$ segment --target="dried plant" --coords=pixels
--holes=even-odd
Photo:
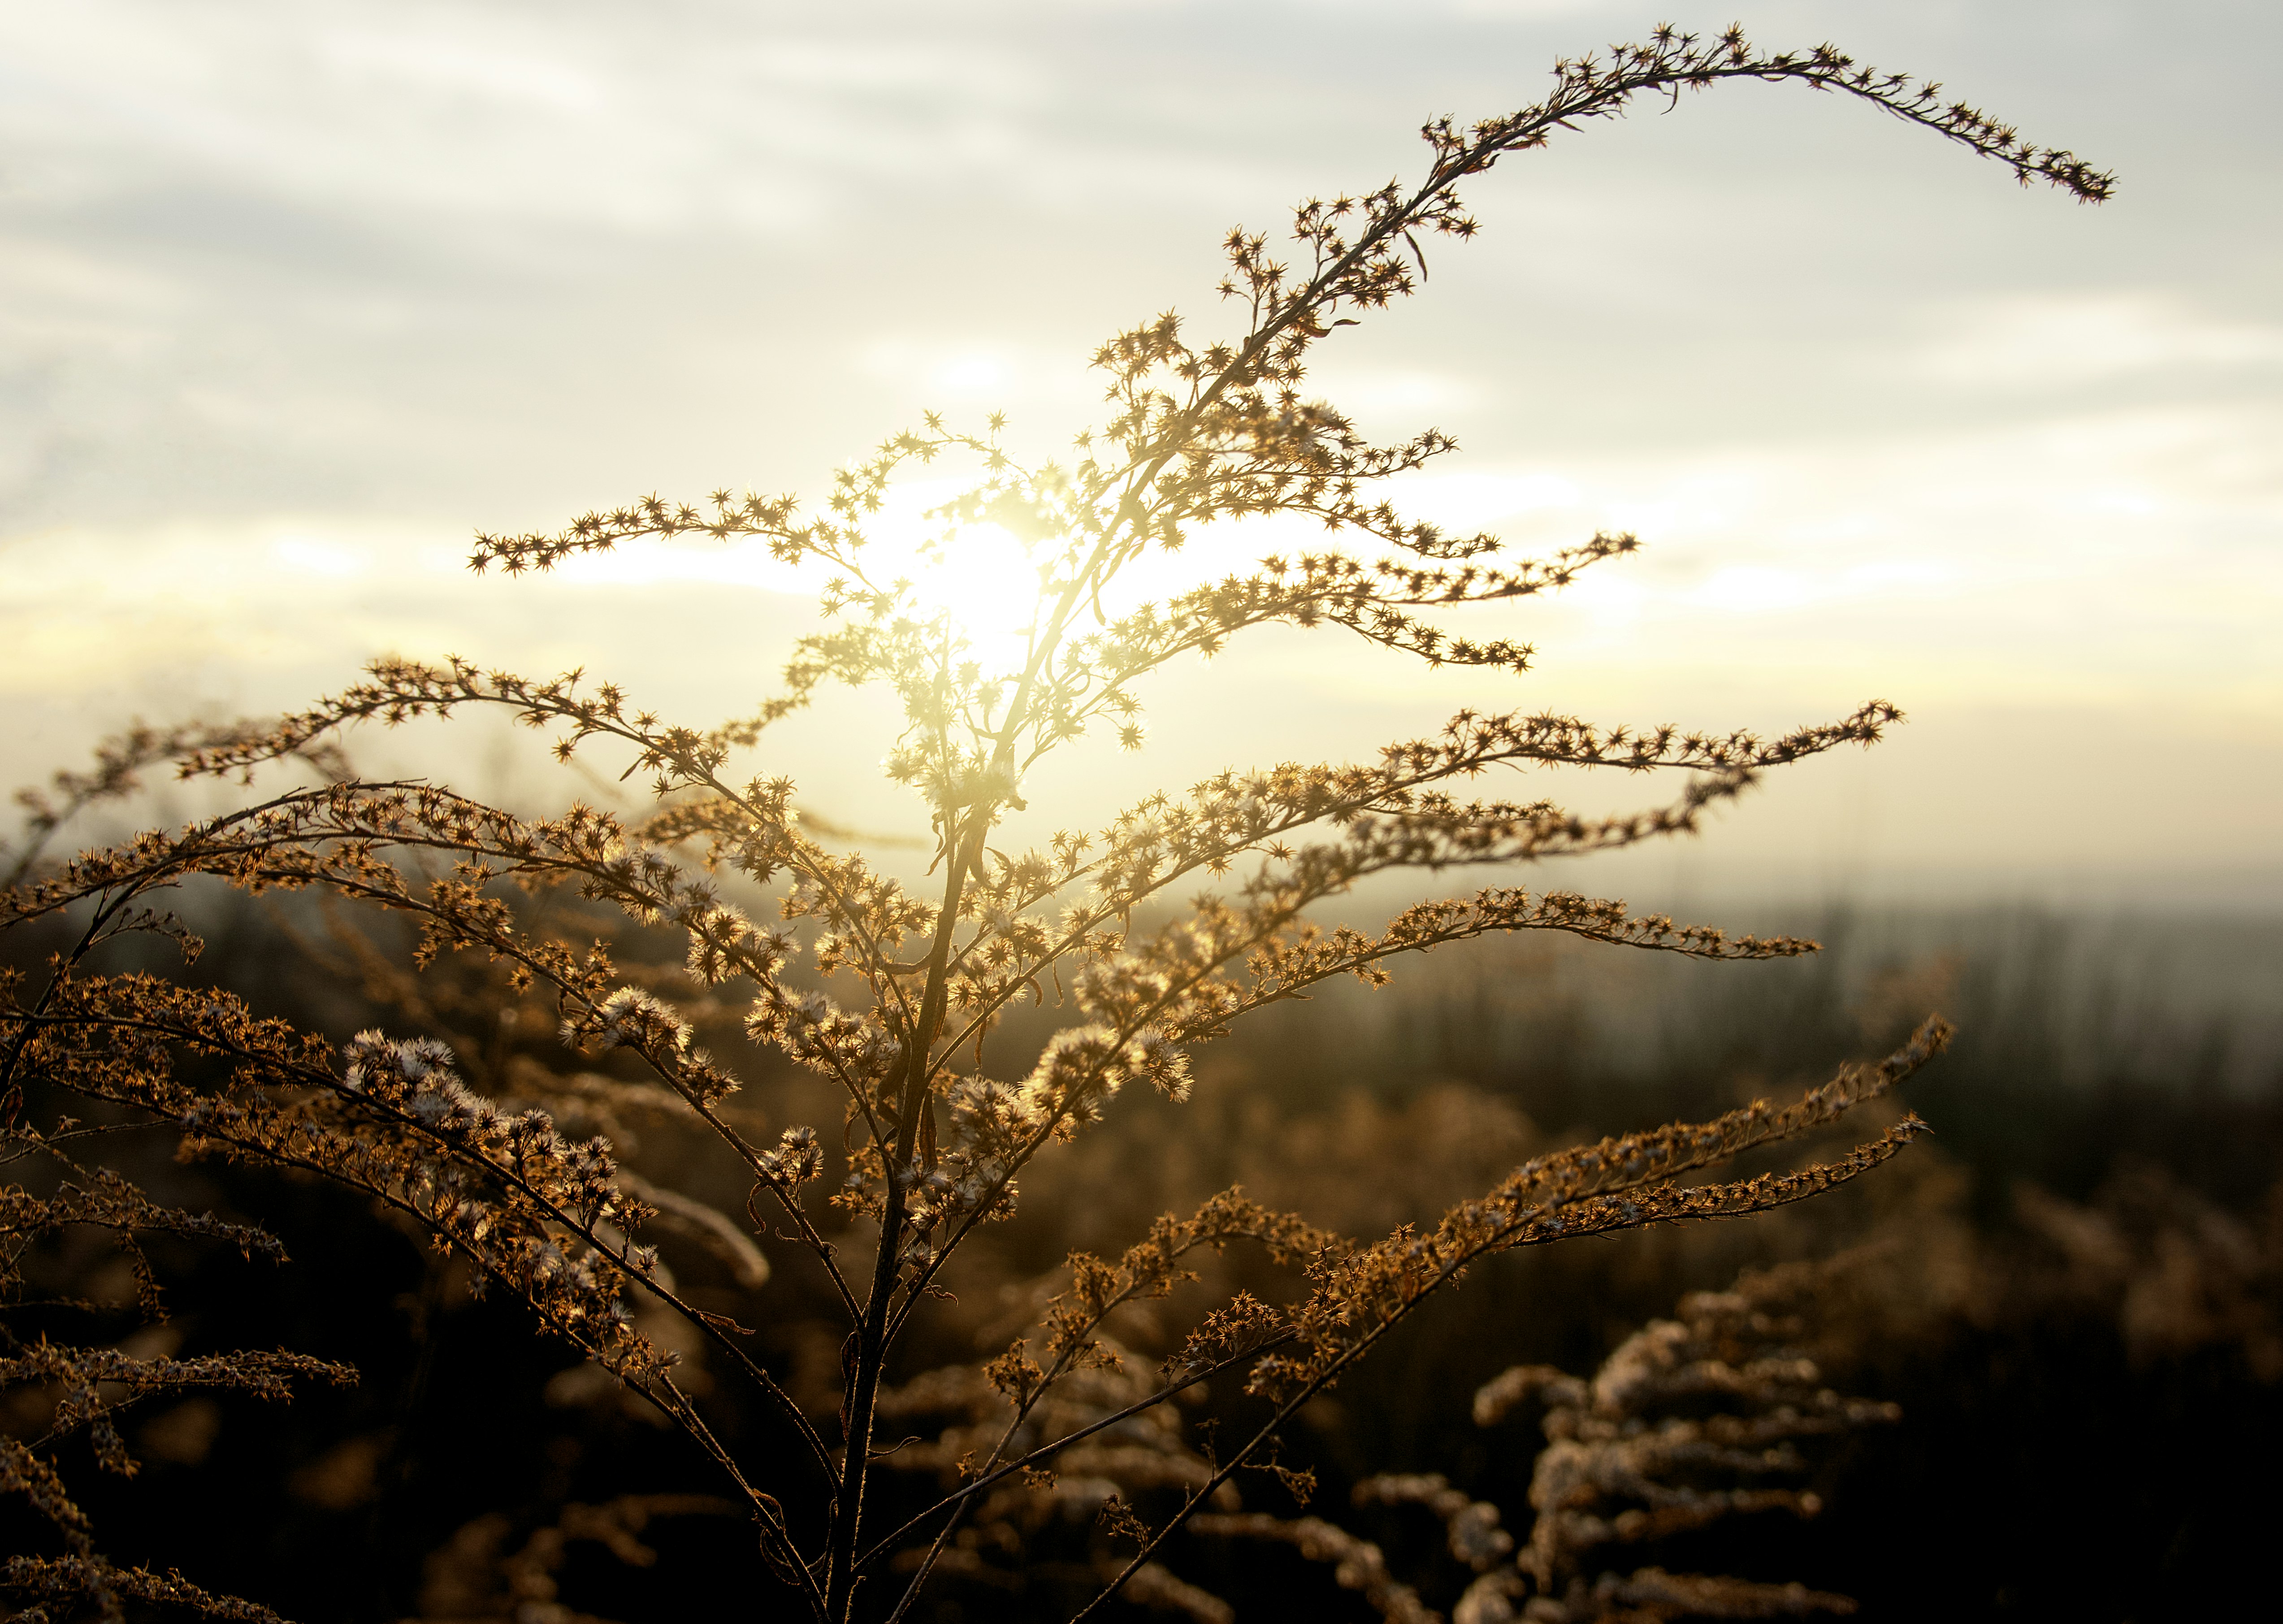
[[[346,1383],[355,1373],[337,1364],[284,1351],[237,1350],[186,1358],[172,1357],[162,1332],[166,1310],[158,1275],[141,1241],[160,1233],[220,1241],[248,1255],[283,1258],[278,1241],[261,1230],[155,1204],[114,1171],[74,1160],[73,1150],[102,1131],[66,1119],[46,1136],[22,1122],[0,1131],[0,1164],[12,1177],[0,1191],[0,1494],[24,1496],[51,1534],[56,1554],[15,1553],[0,1564],[0,1591],[22,1604],[14,1617],[36,1624],[90,1615],[118,1620],[129,1602],[172,1604],[220,1618],[261,1622],[277,1616],[258,1604],[206,1592],[175,1573],[116,1565],[100,1554],[90,1520],[65,1487],[55,1459],[61,1446],[84,1441],[100,1468],[128,1477],[139,1469],[117,1425],[121,1413],[156,1398],[206,1391],[235,1391],[273,1401],[286,1398],[296,1378]],[[37,1249],[68,1230],[105,1232],[129,1265],[135,1293],[126,1304],[38,1295],[45,1275]],[[87,1342],[57,1340],[49,1329],[75,1320]],[[48,1189],[37,1195],[15,1175],[31,1175]]]
[[[1472,1407],[1477,1425],[1495,1428],[1532,1403],[1542,1407],[1546,1444],[1533,1464],[1528,1540],[1518,1553],[1500,1507],[1455,1488],[1441,1474],[1381,1474],[1358,1482],[1351,1497],[1356,1507],[1420,1505],[1442,1523],[1447,1555],[1473,1575],[1453,1611],[1453,1624],[1502,1624],[1516,1617],[1546,1624],[1651,1624],[1679,1618],[1765,1618],[1853,1612],[1851,1598],[1801,1586],[1640,1568],[1625,1574],[1603,1565],[1605,1550],[1667,1539],[1735,1516],[1774,1510],[1812,1518],[1821,1509],[1815,1493],[1784,1486],[1807,1470],[1799,1443],[1899,1419],[1896,1406],[1835,1394],[1808,1350],[1816,1289],[1835,1264],[1745,1274],[1728,1292],[1690,1293],[1671,1320],[1655,1321],[1622,1342],[1588,1379],[1545,1366],[1513,1366],[1477,1391]],[[1426,1624],[1441,1617],[1393,1576],[1381,1547],[1322,1518],[1204,1511],[1188,1524],[1196,1534],[1288,1542],[1311,1560],[1330,1565],[1338,1585],[1359,1592],[1390,1624]]]
[[[493,1512],[467,1524],[427,1562],[421,1597],[421,1620],[446,1624],[607,1624],[572,1611],[558,1601],[558,1575],[573,1544],[596,1544],[626,1566],[646,1569],[658,1564],[658,1551],[641,1539],[651,1522],[663,1518],[735,1515],[739,1508],[719,1497],[689,1495],[627,1495],[598,1506],[572,1503],[551,1522],[533,1531],[513,1550],[507,1549],[514,1530],[508,1518]]]
[[[920,1401],[891,1370],[978,1229],[1014,1212],[1026,1165],[1094,1124],[1130,1082],[1185,1095],[1188,1047],[1334,976],[1383,982],[1390,959],[1491,933],[1543,931],[1703,958],[1785,957],[1814,943],[1729,935],[1575,894],[1500,885],[1406,909],[1375,933],[1312,924],[1310,911],[1372,875],[1523,865],[1687,832],[1765,769],[1880,736],[1899,713],[1883,700],[1776,738],[1601,726],[1554,714],[1469,710],[1360,764],[1284,762],[1151,795],[1104,826],[1001,849],[1033,764],[1093,729],[1139,746],[1142,680],[1260,625],[1340,628],[1396,656],[1507,676],[1527,668],[1526,645],[1446,630],[1439,612],[1548,593],[1637,543],[1604,533],[1540,560],[1399,516],[1379,485],[1455,449],[1439,431],[1377,446],[1302,387],[1313,347],[1425,279],[1424,236],[1471,237],[1458,186],[1562,129],[1732,79],[1795,82],[1856,98],[2089,201],[2108,195],[2109,178],[1907,78],[1860,66],[1831,47],[1787,54],[1661,27],[1645,43],[1561,63],[1545,101],[1471,127],[1430,122],[1426,177],[1297,208],[1296,264],[1242,229],[1225,242],[1240,335],[1194,344],[1171,314],[1122,332],[1098,352],[1111,414],[1065,464],[1020,465],[999,439],[928,423],[839,474],[825,510],[718,490],[705,507],[648,498],[548,535],[480,535],[472,563],[520,573],[635,537],[758,538],[782,561],[828,564],[827,629],[797,644],[781,695],[711,729],[666,723],[613,685],[384,659],[363,683],[269,729],[168,742],[185,776],[252,776],[290,755],[321,761],[351,725],[495,708],[650,782],[658,805],[640,817],[586,806],[529,819],[422,782],[333,781],[81,856],[8,894],[8,925],[67,920],[74,933],[0,1020],[8,1111],[35,1085],[177,1124],[191,1152],[325,1175],[401,1215],[687,1436],[753,1521],[760,1560],[816,1619],[902,1618],[937,1573],[965,1565],[1054,1473],[1119,1486],[1109,1531],[1125,1542],[1076,1614],[1125,1591],[1212,1612],[1161,1560],[1168,1536],[1274,1455],[1282,1425],[1438,1289],[1492,1253],[1578,1237],[1770,1210],[1869,1171],[1921,1131],[1913,1116],[1829,1160],[1721,1182],[1694,1175],[1824,1126],[1892,1089],[1947,1041],[1938,1019],[1880,1064],[1851,1066],[1800,1098],[1538,1157],[1431,1223],[1368,1241],[1325,1233],[1229,1190],[1109,1259],[1077,1254],[1036,1327],[985,1365],[940,1378],[966,1429],[940,1495],[913,1515],[880,1515],[883,1423]],[[256,1014],[227,992],[100,966],[99,949],[126,933],[183,931],[144,900],[199,875],[253,893],[314,887],[411,920],[416,966],[471,955],[499,968],[515,1036],[495,1052],[369,1030],[343,1043]],[[791,779],[737,766],[830,681],[892,688],[905,716],[885,766],[931,816],[934,893],[922,896],[800,822]],[[1028,560],[998,587],[1032,605],[1019,656],[993,664],[956,620],[868,560],[865,532],[900,472],[948,456],[980,465],[972,485],[934,511],[936,550],[955,562],[970,527],[996,525]],[[745,1345],[767,1244],[783,1286],[795,1256],[845,1316],[838,1420],[822,1428]],[[1209,525],[1278,512],[1321,521],[1321,548],[1139,607],[1119,608],[1120,575]],[[1110,1316],[1192,1282],[1199,1261],[1240,1241],[1299,1271],[1279,1301],[1243,1292],[1193,1313],[1150,1378],[1106,1333]],[[735,1009],[745,1032],[839,1089],[842,1124],[772,1124],[696,1029]],[[1470,799],[1460,781],[1544,765],[1680,774],[1679,792],[1632,815],[1585,818],[1542,799]],[[629,1169],[620,1127],[648,1115],[717,1141],[752,1188],[742,1214],[675,1191],[672,1168]],[[1256,1412],[1215,1456],[1194,1455],[1151,1416],[1185,1389],[1235,1372]],[[631,965],[546,899],[565,889],[687,941],[686,974]],[[701,1308],[644,1234],[725,1255],[751,1308]],[[706,1395],[713,1380],[744,1383],[775,1409],[776,1434],[743,1449],[716,1427]],[[1075,1016],[1032,1060],[988,1050],[993,1031],[1050,995]],[[91,790],[119,785],[155,746],[132,748]],[[732,895],[773,902],[782,922],[761,925]]]
[[[2283,1185],[2270,1190],[2260,1222],[2246,1222],[2185,1187],[2159,1166],[2126,1159],[2086,1206],[2077,1206],[2027,1183],[2015,1191],[2016,1211],[2038,1245],[1991,1281],[1980,1317],[1995,1321],[2035,1301],[2056,1315],[2090,1311],[2114,1323],[2131,1363],[2137,1369],[2217,1348],[2234,1348],[2254,1381],[2283,1381]]]
[[[1824,1262],[1747,1272],[1726,1291],[1688,1293],[1671,1319],[1654,1321],[1622,1341],[1588,1378],[1539,1365],[1512,1366],[1477,1390],[1471,1408],[1477,1426],[1499,1429],[1535,1410],[1547,1441],[1535,1458],[1521,1548],[1500,1506],[1457,1488],[1441,1473],[1378,1473],[1356,1483],[1348,1499],[1357,1508],[1419,1506],[1440,1524],[1440,1548],[1469,1577],[1453,1611],[1453,1624],[1640,1624],[1680,1618],[1762,1618],[1852,1613],[1853,1599],[1800,1585],[1610,1565],[1609,1556],[1758,1512],[1816,1517],[1821,1497],[1801,1486],[1815,1444],[1900,1419],[1895,1404],[1840,1395],[1827,1386],[1817,1354],[1830,1285],[1882,1248]],[[1151,1386],[1134,1361],[1119,1362],[1075,1377],[1020,1422],[1010,1449],[1027,1456],[1056,1442],[1056,1472],[1003,1473],[938,1563],[938,1572],[986,1595],[1018,1596],[1058,1575],[1103,1571],[1119,1533],[1145,1534],[1130,1508],[1168,1487],[1190,1492],[1217,1475],[1169,1407],[1135,1409]],[[1440,1618],[1378,1544],[1328,1517],[1244,1511],[1234,1484],[1223,1480],[1186,1527],[1206,1540],[1275,1542],[1322,1565],[1391,1624],[1435,1624]],[[881,1418],[949,1417],[936,1437],[884,1457],[900,1470],[938,1472],[948,1487],[970,1476],[978,1450],[1006,1433],[1013,1404],[978,1368],[951,1365],[882,1394]],[[1236,1615],[1228,1602],[1152,1563],[1134,1575],[1146,1588],[1132,1599],[1208,1624],[1226,1624]],[[1293,1499],[1313,1499],[1313,1475],[1270,1465]]]
[[[1515,1615],[1509,1598],[1533,1591],[1520,1616],[1557,1624],[1697,1617],[1761,1618],[1854,1612],[1852,1599],[1802,1587],[1643,1568],[1624,1575],[1603,1565],[1609,1549],[1664,1539],[1742,1514],[1775,1510],[1811,1518],[1822,1508],[1816,1494],[1785,1485],[1807,1468],[1799,1444],[1900,1419],[1895,1405],[1836,1394],[1805,1347],[1813,1289],[1830,1267],[1796,1265],[1742,1277],[1728,1292],[1692,1293],[1679,1304],[1676,1319],[1654,1322],[1624,1341],[1587,1380],[1546,1367],[1514,1366],[1477,1392],[1473,1409],[1477,1425],[1492,1425],[1533,1398],[1544,1402],[1547,1447],[1537,1458],[1529,1497],[1534,1514],[1528,1543],[1509,1572],[1479,1561],[1484,1572],[1457,1611],[1463,1624],[1486,1624]]]

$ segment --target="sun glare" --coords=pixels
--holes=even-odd
[[[1037,568],[1018,540],[997,523],[979,522],[959,527],[925,557],[916,558],[910,574],[916,599],[923,611],[948,613],[955,631],[969,642],[971,656],[993,673],[1017,673],[1027,657],[1029,634],[1038,610],[1039,584]]]

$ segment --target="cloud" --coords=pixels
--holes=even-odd
[[[2135,374],[2229,370],[2269,371],[2283,366],[2283,324],[2226,320],[2203,315],[2176,296],[2159,293],[2095,293],[2020,297],[1944,311],[1933,316],[1944,330],[1939,339],[1912,355],[1907,369],[1922,379],[1946,384],[2014,388],[2058,388]]]
[[[55,178],[54,192],[86,198],[183,183],[256,192],[323,212],[392,211],[401,226],[510,221],[624,232],[732,229],[783,238],[829,207],[836,171],[941,171],[994,148],[991,112],[1021,105],[1025,75],[1003,51],[941,41],[885,42],[816,22],[725,11],[700,18],[591,5],[487,7],[354,4],[279,12],[264,5],[183,5],[94,0],[19,14],[4,30],[13,59],[12,113],[2,116],[12,149]]]
[[[1236,4],[861,0],[835,10],[737,0],[258,3],[247,0],[81,0],[0,19],[0,739],[15,745],[29,707],[104,722],[173,704],[292,705],[387,648],[622,675],[697,720],[767,680],[815,585],[714,543],[638,548],[513,589],[462,569],[465,527],[540,527],[648,489],[828,488],[830,469],[931,406],[967,427],[1006,407],[1017,454],[1057,457],[1101,406],[1085,357],[1114,324],[1173,308],[1218,337],[1238,314],[1210,298],[1228,225],[1275,226],[1297,195],[1417,173],[1421,116],[1501,111],[1538,93],[1552,56],[1625,35],[1648,14],[1555,0]],[[2232,200],[2283,159],[2192,10],[2076,27],[2055,4],[1992,20],[1891,2],[1851,8],[1842,41],[1944,75],[2027,131],[2126,165],[2125,200],[2081,211],[1831,98],[1722,91],[1517,159],[1469,192],[1488,240],[1436,257],[1423,295],[1323,347],[1308,384],[1386,436],[1437,423],[1468,449],[1388,492],[1409,513],[1539,550],[1630,527],[1648,550],[1501,622],[1540,645],[1539,670],[1513,689],[1446,671],[1411,683],[1334,637],[1291,640],[1254,666],[1215,665],[1191,696],[1241,669],[1277,688],[1265,738],[1212,743],[1273,755],[1498,702],[1785,725],[1883,691],[1911,705],[2070,704],[2112,717],[2171,712],[2208,730],[2275,712],[2283,602],[2283,331],[2264,302],[2275,223]],[[1138,592],[1321,542],[1301,522],[1206,535]],[[1832,8],[1780,4],[1769,41],[1819,38]],[[2192,102],[2116,94],[2154,74],[2219,87]]]

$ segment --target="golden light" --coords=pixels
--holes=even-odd
[[[924,613],[948,613],[954,633],[969,644],[970,655],[991,675],[1019,673],[1028,656],[1030,631],[1040,608],[1038,571],[1020,541],[1000,525],[986,521],[961,525],[936,543],[916,552],[908,574],[916,605]]]

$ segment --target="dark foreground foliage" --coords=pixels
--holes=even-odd
[[[2283,960],[2283,930],[2235,925],[2096,932],[2050,917],[1819,920],[1835,968],[1647,987],[1579,954],[1519,964],[1484,951],[1428,984],[1330,1005],[1210,1054],[1188,1108],[1137,1099],[1110,1125],[1123,1156],[1071,1170],[1004,1240],[1002,1281],[1026,1282],[1071,1249],[1236,1179],[1325,1224],[1385,1225],[1437,1209],[1448,1190],[1539,1144],[1687,1115],[1824,1066],[1930,994],[1962,1011],[1966,1031],[1924,1100],[1938,1136],[1869,1200],[1826,1199],[1740,1229],[1658,1231],[1509,1260],[1411,1329],[1305,1417],[1286,1458],[1320,1475],[1313,1511],[1381,1546],[1388,1573],[1446,1614],[1473,1580],[1428,1508],[1353,1504],[1356,1487],[1386,1472],[1434,1472],[1525,1541],[1540,1417],[1526,1409],[1480,1427],[1473,1394],[1516,1363],[1589,1373],[1646,1323],[1744,1271],[1835,1259],[1813,1299],[1816,1355],[1839,1391],[1901,1408],[1902,1422],[1863,1428],[1788,1485],[1823,1498],[1812,1521],[1775,1508],[1645,1547],[1634,1565],[1751,1575],[1858,1597],[1865,1618],[2193,1618],[2256,1576],[2266,1457],[2283,1439],[2283,1249],[2272,1169],[2283,1164],[2283,1074],[2253,1006],[2198,1019],[2145,1004],[2090,1048],[2084,1024],[2138,969],[2132,942],[2223,936],[2256,964]],[[228,1347],[292,1347],[356,1364],[358,1386],[307,1391],[290,1409],[217,1392],[129,1416],[124,1428],[144,1468],[133,1482],[79,1472],[89,1513],[120,1560],[185,1571],[303,1619],[542,1618],[537,1600],[635,1624],[735,1604],[748,1546],[672,1441],[532,1336],[522,1310],[479,1300],[418,1241],[324,1184],[171,1162],[157,1144],[120,1163],[163,1198],[293,1238],[289,1261],[243,1261],[233,1247],[145,1243],[168,1279],[177,1358]],[[260,1000],[357,1024],[379,1017],[308,954],[323,925],[247,910],[217,931],[201,969]],[[1373,1617],[1366,1600],[1292,1546],[1200,1541],[1184,1567],[1248,1617],[1284,1617],[1296,1595],[1326,1618]],[[756,1355],[789,1368],[822,1418],[838,1391],[837,1347],[797,1307],[758,1332]],[[1027,1617],[1019,1596],[948,1600],[934,1617]],[[69,1260],[97,1292],[125,1288],[105,1248],[83,1245]],[[951,1336],[916,1362],[974,1356]],[[1231,1155],[1238,1143],[1290,1145],[1290,1155]]]

